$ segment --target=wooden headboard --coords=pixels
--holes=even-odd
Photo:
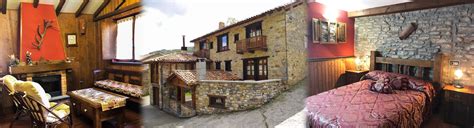
[[[382,57],[378,51],[371,51],[370,62],[370,71],[378,70],[403,74],[420,78],[427,81],[431,81],[432,83],[440,85],[442,78],[442,70],[443,54],[436,54],[433,61],[429,60],[409,59],[390,58],[386,57]]]

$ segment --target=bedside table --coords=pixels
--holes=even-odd
[[[360,78],[365,75],[365,74],[369,72],[370,71],[364,71],[350,70],[346,70],[345,75],[345,85],[354,83],[360,81]]]
[[[464,86],[464,88],[458,89],[451,85],[447,85],[443,87],[444,93],[444,98],[443,103],[442,103],[444,107],[444,120],[445,122],[465,127],[472,127],[474,124],[474,86]]]

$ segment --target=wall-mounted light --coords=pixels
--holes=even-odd
[[[454,72],[455,77],[454,86],[457,88],[463,88],[463,85],[460,84],[460,79],[462,78],[463,74],[462,70],[460,69],[456,69]]]
[[[339,18],[339,14],[338,10],[330,7],[327,7],[324,12],[323,17],[325,17],[328,21],[333,22],[337,21],[338,16]]]

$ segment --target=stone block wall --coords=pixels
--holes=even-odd
[[[308,13],[307,9],[308,9],[306,4],[303,4],[292,9],[286,12],[286,33],[287,55],[288,60],[287,71],[288,69],[287,77],[289,85],[294,85],[298,82],[302,80],[308,75],[307,68],[307,60],[306,62],[307,56],[306,45],[308,33],[307,28],[309,27],[307,21]]]
[[[271,79],[273,80],[253,81],[201,81],[199,85],[196,86],[196,90],[195,94],[196,98],[196,112],[199,114],[210,114],[226,112],[246,110],[260,107],[271,100],[273,98],[279,95],[287,86],[282,84],[281,80],[277,79]],[[225,109],[219,108],[209,107],[209,99],[208,95],[225,96]]]
[[[381,52],[383,56],[406,59],[414,59],[433,60],[435,54],[440,53],[447,55],[447,60],[457,60],[461,62],[459,67],[445,65],[443,75],[443,81],[447,83],[452,82],[453,76],[453,70],[459,68],[463,70],[464,75],[461,81],[464,84],[472,84],[474,81],[474,30],[474,4],[461,5],[438,8],[382,15],[357,18],[355,20],[356,31],[355,52],[355,56],[366,56],[370,55],[370,51],[376,50]],[[403,27],[412,22],[418,24],[418,29],[414,32],[405,40],[400,40],[398,37],[399,32],[402,31]]]

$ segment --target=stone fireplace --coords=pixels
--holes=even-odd
[[[55,96],[59,96],[66,95],[66,94],[68,90],[68,78],[67,74],[71,72],[74,64],[72,63],[58,63],[56,64],[45,64],[29,66],[18,66],[10,67],[9,72],[13,75],[20,79],[29,81],[33,81],[38,83],[42,86],[46,93],[47,93],[54,97]]]
[[[64,70],[60,70],[62,71],[55,71],[43,73],[39,73],[27,74],[27,81],[33,81],[39,83],[47,93],[54,97],[55,96],[57,96],[66,95],[67,89],[67,84],[66,71]]]

